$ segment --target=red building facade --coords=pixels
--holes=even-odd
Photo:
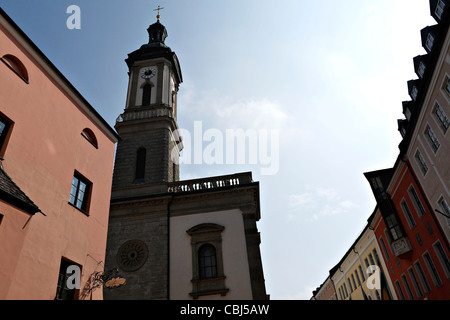
[[[384,260],[388,266],[387,270],[396,291],[397,297],[402,300],[416,300],[421,299],[444,300],[449,298],[450,286],[450,253],[446,239],[437,220],[434,212],[412,172],[406,162],[399,161],[393,170],[383,170],[366,174],[377,199],[379,208],[369,220],[369,224],[374,230],[383,255]],[[386,189],[376,183],[385,180],[390,174],[390,181]],[[382,190],[383,195],[379,195],[378,190]]]
[[[368,220],[369,228],[374,231],[391,281],[395,289],[397,298],[401,300],[416,300],[420,299],[439,300],[446,300],[450,299],[450,162],[450,137],[448,129],[450,125],[450,34],[449,30],[450,18],[450,0],[430,0],[430,14],[436,21],[435,25],[424,27],[420,32],[424,54],[413,57],[413,66],[418,78],[407,82],[407,87],[411,100],[402,102],[405,119],[398,120],[398,129],[403,139],[399,146],[399,155],[393,168],[365,173],[374,194],[377,204],[375,211]]]
[[[413,59],[415,69],[418,79],[408,81],[407,86],[411,100],[403,102],[404,119],[398,121],[399,127],[403,140],[399,146],[399,155],[393,168],[364,174],[370,183],[377,202],[378,210],[368,221],[374,229],[379,243],[398,297],[405,300],[428,299],[439,300],[450,299],[450,249],[449,245],[450,223],[448,208],[449,195],[450,139],[448,134],[450,107],[450,65],[448,61],[450,41],[449,24],[449,1],[439,0],[430,0],[430,12],[438,24],[421,29],[422,44],[426,54],[418,56]]]

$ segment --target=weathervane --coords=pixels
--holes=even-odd
[[[154,11],[158,11],[157,19],[159,22],[160,16],[160,10],[163,10],[164,8],[165,7],[160,7],[158,4],[158,8],[153,10]]]

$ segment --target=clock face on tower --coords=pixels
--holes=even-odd
[[[149,79],[155,76],[156,74],[156,69],[154,68],[146,68],[142,70],[140,76],[144,79]]]

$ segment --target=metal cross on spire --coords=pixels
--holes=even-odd
[[[160,7],[158,4],[158,8],[157,8],[152,11],[158,11],[158,13],[157,18],[159,22],[160,16],[160,10],[163,10],[164,8],[165,7]]]

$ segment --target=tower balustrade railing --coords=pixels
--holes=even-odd
[[[168,193],[175,193],[190,192],[194,191],[216,189],[248,184],[252,182],[252,176],[250,172],[248,173],[242,173],[230,175],[190,180],[180,181],[169,183],[168,188]]]

